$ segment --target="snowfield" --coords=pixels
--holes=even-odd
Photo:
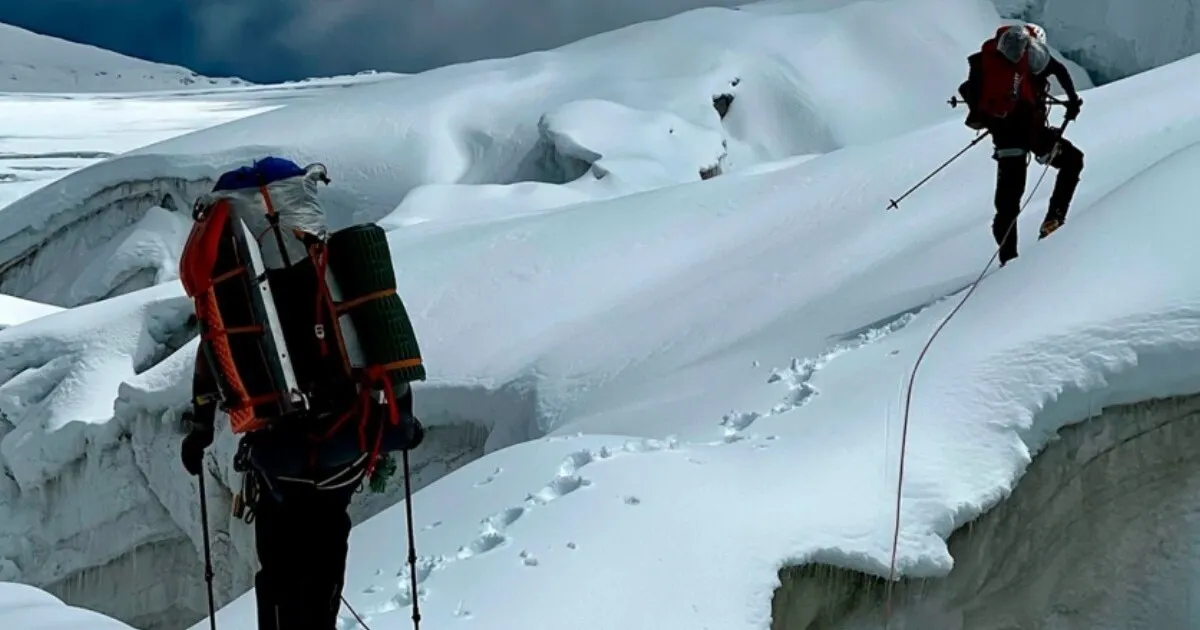
[[[238,78],[213,78],[201,76],[185,68],[141,60],[99,48],[43,35],[7,24],[0,24],[0,91],[36,93],[74,93],[115,92],[245,86],[252,85]]]
[[[23,630],[60,630],[64,628],[70,628],[78,630],[129,630],[129,626],[93,612],[65,605],[58,599],[25,585],[4,582],[0,582],[0,618],[5,624],[5,628],[19,628]]]
[[[336,225],[372,219],[388,228],[398,277],[431,371],[415,398],[429,438],[414,454],[419,590],[410,592],[398,478],[385,494],[357,498],[345,597],[373,630],[409,628],[414,596],[428,628],[475,620],[490,628],[799,630],[879,628],[885,612],[881,579],[889,574],[908,378],[919,351],[988,262],[994,164],[986,148],[975,149],[889,213],[886,203],[968,142],[972,133],[942,103],[964,77],[966,55],[994,30],[998,16],[989,2],[827,0],[701,10],[591,38],[553,51],[399,77],[363,77],[350,87],[290,100],[280,86],[272,110],[136,149],[51,182],[0,210],[0,292],[0,391],[0,579],[28,583],[142,629],[206,627],[196,486],[178,464],[179,423],[196,343],[174,268],[192,199],[222,171],[268,152],[327,164],[334,184],[322,193]],[[1086,153],[1086,168],[1068,224],[1046,241],[1035,241],[1054,177],[1039,185],[1020,224],[1021,258],[988,276],[935,340],[916,378],[905,445],[893,627],[985,630],[1056,623],[1063,628],[1183,628],[1195,623],[1196,455],[1186,447],[1200,436],[1200,298],[1193,174],[1200,165],[1200,93],[1187,87],[1200,58],[1190,58],[1085,93],[1085,110],[1068,134]],[[229,517],[234,436],[224,431],[207,460],[220,630],[254,628],[251,528]],[[358,627],[347,607],[339,630]]]

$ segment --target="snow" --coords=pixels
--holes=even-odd
[[[578,156],[613,150],[610,145],[573,146],[605,140],[594,133],[574,139],[582,114],[603,116],[623,129],[613,140],[681,122],[676,143],[641,143],[665,152],[650,159],[672,159],[696,142],[705,148],[691,160],[672,163],[655,184],[693,183],[723,150],[722,171],[731,172],[791,156],[868,143],[955,115],[939,106],[963,77],[963,54],[994,30],[996,14],[984,0],[948,5],[934,0],[876,3],[841,2],[701,10],[592,37],[553,51],[443,68],[413,76],[370,81],[322,99],[294,103],[267,113],[143,147],[98,165],[56,187],[36,191],[0,212],[0,260],[22,259],[22,270],[0,276],[0,290],[23,296],[44,278],[37,260],[62,247],[73,251],[83,216],[126,225],[150,203],[113,189],[135,180],[189,199],[218,172],[268,152],[284,153],[300,162],[325,162],[339,179],[325,197],[335,225],[383,218],[404,202],[399,224],[432,218],[451,206],[475,214],[498,214],[506,203],[528,210],[547,210],[578,201],[641,192],[650,178],[617,167],[610,181],[591,182],[606,172],[602,165],[568,187],[549,187],[580,168]],[[717,114],[711,100],[726,93],[737,99],[724,121]],[[605,155],[605,162],[632,164],[640,155]],[[878,116],[877,95],[885,95],[889,116]],[[718,134],[726,143],[720,150],[713,143]]]
[[[7,628],[19,628],[24,630],[131,630],[129,626],[90,611],[65,605],[57,598],[29,586],[7,582],[0,582],[0,624]]]
[[[974,149],[890,213],[886,203],[970,140],[958,113],[941,106],[965,73],[965,58],[999,19],[988,2],[807,0],[695,11],[522,57],[461,65],[406,77],[365,77],[297,99],[275,85],[269,105],[260,92],[121,96],[131,107],[163,97],[202,110],[221,99],[271,110],[137,148],[54,181],[0,210],[0,286],[19,298],[60,305],[0,333],[0,573],[145,629],[204,626],[196,486],[178,466],[179,423],[196,343],[174,268],[190,202],[221,170],[269,152],[327,164],[334,184],[322,193],[336,223],[375,219],[388,228],[399,282],[431,371],[415,397],[430,436],[414,454],[420,610],[429,628],[471,619],[493,628],[769,628],[782,567],[817,562],[878,577],[888,575],[905,385],[917,353],[988,259],[994,165],[986,148]],[[1183,87],[1200,67],[1199,56],[1087,92],[1085,112],[1069,132],[1088,164],[1067,226],[1043,242],[1034,239],[1052,184],[1042,183],[1020,225],[1022,257],[987,278],[936,340],[916,380],[908,440],[898,567],[908,577],[946,578],[957,566],[947,539],[1007,498],[1059,431],[1113,405],[1200,392],[1200,302],[1191,175],[1200,164],[1200,92]],[[375,630],[410,627],[403,511],[396,479],[386,495],[356,498],[345,596]],[[220,629],[254,628],[251,530],[229,516],[234,436],[222,431],[207,462]],[[976,597],[945,599],[946,629],[973,627],[960,602],[1003,611],[1005,599]],[[839,612],[878,628],[882,606],[871,597]],[[1097,579],[1078,571],[1069,586],[1087,592]],[[1124,627],[1170,627],[1132,622],[1117,609],[1107,616]],[[723,93],[735,97],[723,119],[712,104]],[[1165,614],[1180,611],[1178,601],[1154,601]],[[80,100],[81,121],[102,101]],[[806,596],[832,603],[828,587]],[[1050,616],[1040,599],[1027,614]],[[340,630],[356,627],[345,609]]]
[[[0,329],[26,322],[48,314],[59,312],[61,308],[28,300],[0,294]]]
[[[95,47],[35,33],[12,25],[0,24],[0,91],[86,93],[240,86],[248,83],[240,79],[204,77],[182,67],[149,62]]]
[[[358,86],[396,78],[392,75],[365,74],[249,88],[100,95],[0,94],[0,116],[12,125],[0,139],[0,209],[69,175],[145,145],[224,123]],[[157,272],[173,266],[186,233],[186,215],[146,217],[155,208],[167,203],[174,210],[186,211],[196,194],[211,187],[211,181],[178,180],[174,189],[157,180],[114,182],[89,192],[72,217],[74,229],[64,234],[30,229],[5,239],[5,245],[18,254],[5,256],[6,264],[0,264],[0,290],[67,307],[147,286],[149,281],[167,281],[174,276]],[[10,217],[28,216],[27,203],[44,204],[50,196],[63,201],[64,188],[55,188],[17,205]],[[160,233],[149,246],[138,241],[147,228]],[[91,221],[99,209],[116,209],[98,221]],[[117,248],[119,240],[127,243],[125,251]]]
[[[430,485],[415,497],[423,621],[434,627],[469,618],[496,628],[561,627],[766,628],[781,565],[818,562],[886,576],[889,560],[903,387],[916,354],[993,250],[988,225],[994,166],[985,149],[972,153],[891,214],[885,201],[962,145],[970,135],[954,120],[864,147],[851,147],[762,175],[727,175],[707,182],[487,223],[421,223],[393,233],[411,303],[426,305],[418,323],[437,375],[537,373],[549,437],[499,450]],[[1046,242],[1033,241],[1051,186],[1042,186],[1022,223],[1023,257],[987,279],[938,340],[916,380],[898,566],[909,577],[945,577],[954,565],[944,540],[1009,494],[1032,459],[1062,427],[1110,405],[1200,391],[1200,295],[1196,291],[1190,180],[1199,159],[1200,126],[1190,117],[1200,96],[1177,86],[1200,61],[1191,59],[1088,94],[1088,113],[1071,132],[1089,163],[1070,224]],[[373,628],[409,628],[403,506],[396,506],[355,529],[346,597]],[[246,595],[219,614],[222,627],[251,628],[252,600]],[[1129,107],[1145,113],[1137,122],[1127,121]]]
[[[1035,21],[1046,28],[1050,43],[1086,68],[1093,79],[1099,82],[1114,81],[1200,52],[1200,23],[1196,19],[1196,12],[1200,5],[1196,0],[1172,0],[1149,3],[1139,0],[993,0],[1003,15]]]

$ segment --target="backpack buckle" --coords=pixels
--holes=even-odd
[[[317,339],[324,340],[325,338],[325,328],[323,324],[315,324],[314,327],[314,333]]]

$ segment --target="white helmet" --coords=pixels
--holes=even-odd
[[[1004,26],[996,39],[996,50],[1013,63],[1017,63],[1027,52],[1034,37],[1027,29],[1020,25]]]
[[[1045,30],[1041,26],[1034,23],[1026,23],[1025,28],[1026,30],[1034,40],[1043,45],[1047,45],[1047,39]]]

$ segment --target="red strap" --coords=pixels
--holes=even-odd
[[[373,443],[369,443],[367,432],[369,426],[371,407],[370,394],[375,384],[383,386],[388,416],[386,421],[395,426],[400,424],[400,416],[393,390],[393,384],[386,366],[369,366],[364,372],[364,380],[361,386],[360,394],[356,405],[339,416],[321,436],[314,438],[314,441],[325,441],[341,430],[357,410],[359,416],[358,427],[358,439],[360,451],[369,452],[368,460],[364,475],[369,477],[377,467],[382,451],[384,432],[384,422],[379,423]]]
[[[309,246],[309,253],[314,262],[316,289],[316,297],[314,307],[314,322],[319,326],[324,326],[325,319],[322,307],[326,301],[331,301],[325,279],[327,263],[327,249],[318,246]],[[329,347],[326,339],[331,330],[325,330],[323,334],[318,340],[321,357],[329,356]]]

